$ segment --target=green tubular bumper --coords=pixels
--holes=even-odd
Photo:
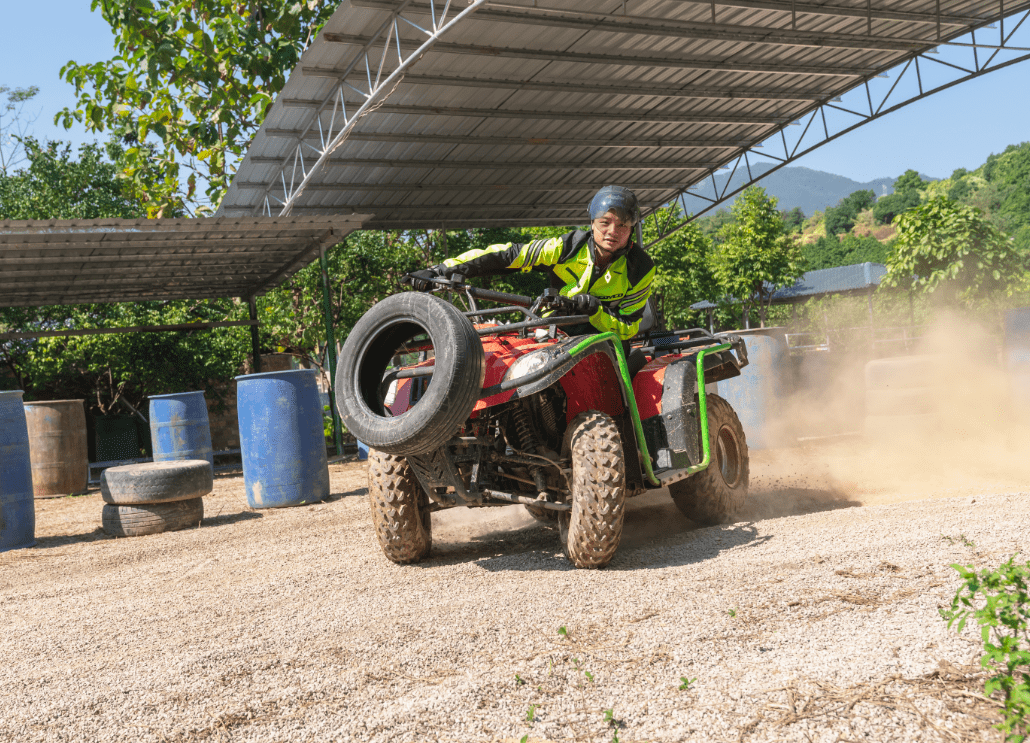
[[[661,482],[654,474],[649,453],[637,407],[626,360],[620,339],[613,332],[605,332],[586,338],[567,352],[571,356],[595,344],[611,341],[618,361],[620,380],[630,413],[639,447],[641,451],[646,475],[651,484],[661,487]],[[704,358],[709,353],[720,352],[732,348],[729,342],[698,351],[696,364],[702,449],[702,461],[697,465],[687,468],[687,474],[693,474],[707,468],[711,461],[711,456],[707,416],[707,408],[704,375]]]

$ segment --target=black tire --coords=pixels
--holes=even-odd
[[[456,307],[430,294],[409,292],[392,296],[373,306],[355,325],[344,346],[336,381],[337,402],[344,425],[357,439],[382,452],[404,455],[424,453],[438,447],[453,435],[469,416],[480,394],[485,376],[485,360],[482,344],[472,324]],[[414,407],[396,417],[390,416],[383,406],[381,386],[385,371],[400,344],[426,332],[432,341],[435,355],[434,373],[424,394]]]
[[[731,521],[742,509],[747,495],[749,479],[749,458],[745,434],[737,416],[728,402],[716,394],[707,394],[708,425],[712,459],[708,468],[683,480],[669,485],[669,490],[676,505],[683,514],[693,521],[705,525],[714,525]]]
[[[432,546],[431,517],[428,497],[405,458],[371,449],[368,458],[369,500],[375,530],[382,549],[387,558],[398,564],[408,564],[417,562],[429,555]]]
[[[105,504],[103,508],[102,521],[103,530],[108,534],[114,536],[140,536],[184,529],[198,526],[203,518],[203,499],[198,497],[188,500],[182,500],[169,503],[146,504],[134,506]]]
[[[625,468],[623,446],[617,424],[607,415],[596,410],[579,414],[569,425],[568,438],[572,462],[572,511],[560,512],[559,522],[560,536],[565,554],[577,568],[601,568],[610,562],[620,542],[625,516]]]
[[[213,476],[211,464],[205,460],[180,460],[135,464],[108,468],[101,474],[101,492],[104,503],[116,505],[134,505],[164,503],[199,498],[213,491]]]

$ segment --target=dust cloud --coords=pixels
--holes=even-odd
[[[857,357],[840,362],[828,384],[817,390],[801,386],[784,409],[785,424],[798,432],[815,431],[815,436],[799,438],[798,446],[752,452],[752,503],[783,498],[796,501],[801,511],[822,501],[872,504],[938,497],[960,496],[999,490],[1027,490],[1030,482],[1030,414],[1017,403],[1013,376],[1006,371],[1000,344],[982,325],[958,315],[942,314],[931,324],[911,356],[877,359],[868,363]],[[826,431],[849,429],[827,437]]]

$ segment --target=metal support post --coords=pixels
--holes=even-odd
[[[252,350],[252,359],[253,373],[261,373],[260,347],[259,338],[259,328],[256,303],[256,297],[252,296],[248,299],[249,311],[249,318],[254,323],[250,327]]]
[[[341,455],[343,451],[342,426],[335,399],[335,384],[337,363],[336,354],[336,346],[328,270],[328,265],[324,247],[320,245],[319,254],[323,293],[323,307],[326,336],[326,357],[329,370],[329,388],[328,393],[333,423],[333,436],[337,455]]]

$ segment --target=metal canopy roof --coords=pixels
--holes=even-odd
[[[273,288],[318,256],[319,248],[340,242],[347,233],[359,228],[366,214],[347,217],[280,217],[138,220],[105,219],[58,221],[0,221],[0,306],[32,306],[195,298],[250,297]]]
[[[287,82],[243,160],[218,214],[372,214],[366,229],[582,223],[587,202],[595,189],[613,181],[633,188],[646,206],[657,207],[806,114],[810,115],[891,68],[922,55],[1005,16],[1030,8],[1028,0],[838,0],[807,2],[788,0],[467,0],[344,0]],[[987,56],[974,33],[975,74],[982,74]],[[1007,24],[1003,21],[1000,46],[1006,44]]]

